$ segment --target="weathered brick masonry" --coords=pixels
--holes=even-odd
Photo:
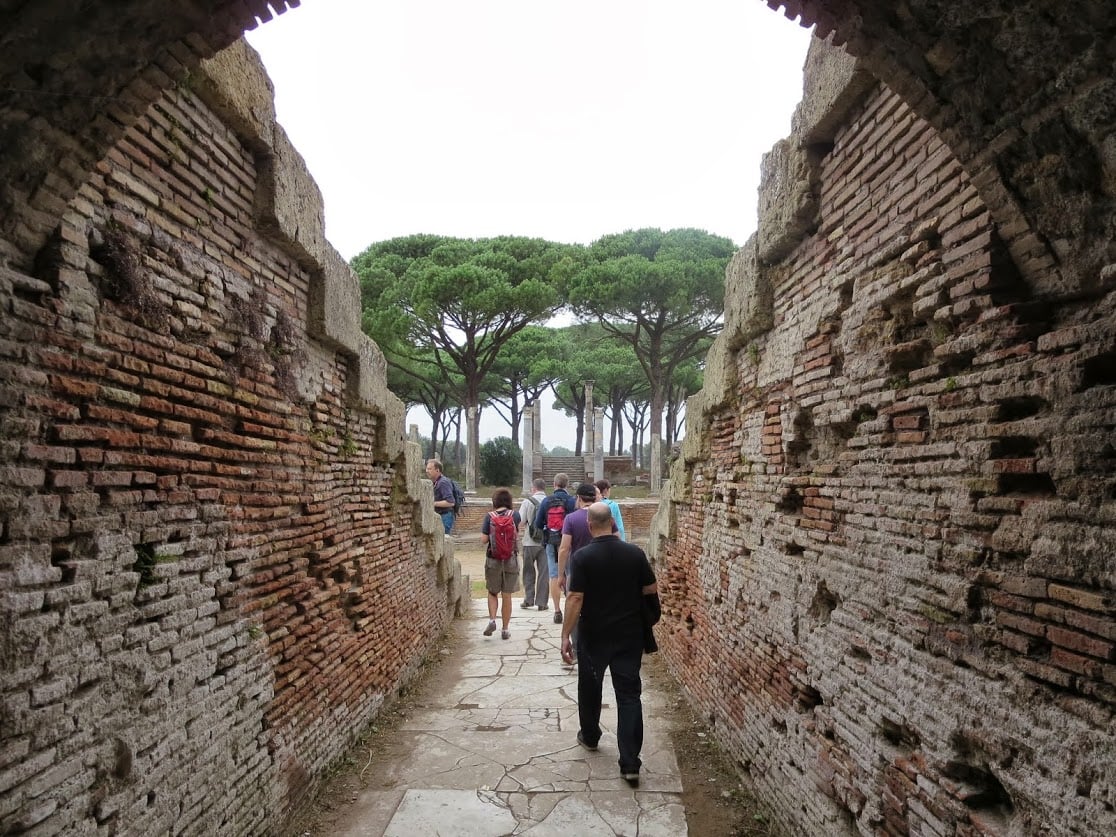
[[[5,833],[258,834],[275,831],[322,773],[410,674],[446,623],[460,594],[460,572],[443,542],[416,452],[401,444],[402,407],[383,387],[382,358],[359,334],[355,280],[321,235],[321,198],[274,122],[268,86],[258,63],[241,44],[163,95],[122,134],[73,199],[34,273],[0,271],[0,398],[2,402],[0,579],[4,592],[0,653],[5,673],[0,701],[0,830]]]
[[[1116,602],[1113,562],[1116,551],[1116,336],[1112,269],[1075,297],[1043,298],[1020,275],[1040,269],[1010,258],[978,193],[933,129],[841,54],[814,49],[794,135],[766,158],[759,233],[731,264],[728,324],[709,359],[706,389],[692,401],[686,442],[657,519],[656,562],[666,602],[659,643],[688,692],[776,816],[802,834],[1116,834]]]
[[[829,73],[815,53],[794,135],[767,158],[758,236],[736,258],[729,276],[725,332],[714,348],[653,542],[669,606],[660,636],[667,658],[779,818],[801,834],[1114,834],[1114,474],[1116,127],[1110,1],[766,0],[844,46],[896,96],[859,71]],[[265,82],[227,53],[199,74],[197,64],[297,0],[120,0],[112,3],[0,2],[0,831],[37,833],[268,833],[405,672],[422,649],[413,621],[439,622],[456,584],[413,452],[398,448],[403,412],[382,386],[382,358],[360,335],[355,282],[324,238],[316,191],[275,122]]]

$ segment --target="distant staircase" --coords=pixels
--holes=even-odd
[[[560,473],[566,473],[569,478],[571,487],[575,486],[586,479],[587,475],[584,457],[580,456],[557,457],[553,456],[543,456],[541,477],[545,482],[548,490],[552,487],[555,474]]]

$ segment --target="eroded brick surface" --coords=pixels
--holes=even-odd
[[[771,328],[726,350],[724,390],[695,403],[688,428],[688,464],[676,464],[660,516],[675,520],[654,544],[665,605],[659,642],[676,673],[776,817],[807,834],[1100,834],[1115,831],[1116,600],[1112,558],[1116,553],[1113,440],[1116,399],[1111,290],[1073,299],[1041,298],[1004,250],[984,205],[938,136],[885,88],[876,86],[847,114],[819,162],[816,223],[779,262],[751,267],[772,289]]]
[[[418,459],[385,457],[387,428],[374,408],[350,398],[351,361],[307,334],[315,271],[258,229],[258,155],[187,86],[169,89],[119,140],[72,201],[34,276],[7,269],[0,276],[0,391],[5,408],[0,446],[0,583],[5,591],[0,653],[6,667],[0,704],[0,832],[266,834],[277,827],[412,670],[451,615],[455,573],[410,491]]]

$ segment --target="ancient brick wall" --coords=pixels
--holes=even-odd
[[[1116,268],[1078,280],[1093,293],[1056,297],[1035,292],[1012,256],[962,168],[935,132],[844,55],[815,48],[794,133],[766,158],[759,232],[730,265],[727,325],[709,358],[706,387],[690,404],[686,441],[658,515],[653,551],[665,602],[659,641],[670,664],[774,816],[800,834],[1116,834],[1116,739],[1112,736],[1116,694],[1116,351]]]
[[[460,599],[460,569],[446,550],[416,449],[402,445],[403,407],[384,389],[382,357],[359,333],[359,298],[354,277],[323,239],[318,192],[274,121],[268,85],[254,56],[241,44],[162,96],[129,128],[85,181],[33,271],[0,270],[0,401],[5,407],[0,425],[0,587],[0,656],[6,669],[0,696],[0,832],[255,834],[272,833],[417,665]]]

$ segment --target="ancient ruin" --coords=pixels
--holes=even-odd
[[[663,653],[684,688],[778,821],[800,834],[1104,834],[1116,832],[1116,210],[1116,21],[1106,3],[772,0],[770,5],[818,29],[792,134],[765,158],[759,229],[730,265],[727,315],[655,521],[653,551],[664,589]],[[0,658],[0,829],[6,833],[260,833],[276,832],[385,701],[402,686],[467,594],[423,483],[418,451],[404,440],[403,407],[385,388],[380,352],[360,331],[356,280],[324,237],[320,196],[275,120],[268,80],[240,33],[295,2],[0,3]]]
[[[1115,661],[1113,407],[1116,403],[1112,267],[1087,281],[1097,289],[1064,296],[1033,261],[1014,258],[985,198],[933,128],[852,58],[816,44],[793,134],[765,158],[760,229],[730,267],[728,326],[711,353],[703,392],[691,401],[685,444],[660,511],[655,549],[669,607],[668,657],[693,700],[710,715],[739,764],[779,815],[810,834],[1102,834],[1113,829]]]

